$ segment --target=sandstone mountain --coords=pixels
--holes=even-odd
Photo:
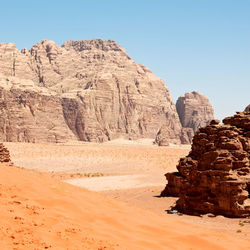
[[[188,156],[181,158],[177,167],[178,172],[171,173],[167,173],[166,176],[168,183],[165,189],[162,193],[163,196],[178,196],[179,198],[176,204],[176,209],[184,213],[197,215],[201,214],[210,213],[224,215],[230,217],[250,217],[250,112],[244,112],[238,112],[236,115],[223,119],[224,125],[219,125],[219,121],[215,120],[211,121],[210,125],[199,129],[193,140],[192,149]]]
[[[176,105],[177,110],[180,120],[182,127],[180,134],[180,139],[183,144],[190,144],[194,135],[199,128],[208,125],[211,120],[214,119],[214,113],[213,108],[208,99],[203,95],[199,93],[194,91],[195,92],[187,93],[183,96],[178,98]],[[156,143],[161,146],[169,145],[169,127],[163,126],[158,133],[155,140]]]
[[[190,93],[185,93],[185,95],[178,98],[176,105],[177,111],[180,118],[181,123],[184,128],[191,128],[195,134],[200,127],[203,127],[209,124],[212,119],[214,119],[214,111],[212,106],[207,98],[203,95],[195,91]]]
[[[168,142],[177,143],[181,142],[182,129],[175,105],[163,80],[159,79],[145,66],[135,63],[115,41],[106,41],[98,39],[88,41],[68,41],[59,47],[55,42],[45,40],[34,45],[30,50],[24,49],[19,51],[14,44],[0,44],[0,140],[5,141],[38,142],[61,142],[71,140],[93,141],[100,142],[120,137],[135,139],[144,137],[153,138],[161,127],[166,127],[168,134]]]

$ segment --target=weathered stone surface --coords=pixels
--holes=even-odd
[[[180,139],[181,144],[190,144],[194,134],[192,129],[190,128],[183,128],[179,129],[179,128],[175,130],[177,132],[175,133],[174,134],[171,128],[171,127],[165,125],[161,127],[161,128],[158,132],[155,139],[155,143],[159,145],[160,146],[169,146],[170,141],[171,142],[178,143],[178,140],[173,138],[177,138]],[[174,124],[173,125],[174,127]]]
[[[178,172],[172,173],[167,173],[166,176],[168,183],[165,189],[162,193],[163,196],[178,196],[179,198],[176,204],[176,209],[184,213],[197,215],[207,213],[219,214],[231,217],[245,217],[250,216],[250,112],[238,112],[236,115],[223,119],[224,125],[219,125],[217,121],[212,121],[208,126],[199,129],[193,140],[192,149],[187,157],[181,158],[177,166]]]
[[[53,42],[45,40],[33,46],[30,50],[24,49],[20,51],[12,44],[0,44],[0,81],[1,93],[0,120],[1,139],[7,141],[52,142],[58,142],[68,140],[79,140],[100,142],[119,137],[134,139],[141,138],[155,138],[156,133],[164,126],[168,131],[168,142],[175,143],[180,143],[181,126],[175,106],[168,89],[163,81],[155,76],[149,69],[142,65],[136,64],[115,41],[105,41],[98,39],[89,41],[69,41],[60,46]]]
[[[35,91],[25,91],[15,88],[11,88],[10,90],[0,87],[0,140],[3,141],[30,142],[63,142],[69,140],[76,140],[76,137],[68,127],[65,122],[61,104],[61,99],[56,96],[41,94]]]
[[[7,148],[1,143],[0,144],[0,162],[3,163],[12,164],[10,157],[10,154]]]
[[[199,128],[207,125],[213,118],[213,114],[214,112],[212,106],[209,101],[206,97],[197,92],[192,92],[190,93],[186,93],[184,97],[179,97],[176,104],[177,111],[181,122],[182,127],[179,133],[180,137],[181,144],[191,144],[194,135]],[[165,127],[163,126],[158,132],[156,136],[155,142],[160,146],[164,146],[169,145],[169,126]]]
[[[192,129],[194,133],[195,134],[197,130],[201,127],[208,125],[211,120],[214,119],[214,113],[213,108],[208,99],[203,95],[199,93],[194,91],[195,92],[187,93],[183,96],[178,98],[176,105],[177,111],[180,118],[181,123],[184,128],[192,128]]]
[[[250,104],[245,108],[245,112],[246,111],[250,112]]]

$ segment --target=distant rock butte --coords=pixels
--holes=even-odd
[[[211,120],[214,119],[214,111],[212,106],[207,98],[203,95],[199,93],[194,91],[195,92],[187,93],[183,97],[179,97],[176,104],[177,112],[179,116],[182,127],[180,134],[181,143],[186,144],[190,144],[194,135],[199,128],[208,125]],[[156,137],[156,143],[161,146],[169,145],[169,125],[161,128]]]
[[[178,211],[189,214],[196,215],[211,213],[218,215],[224,215],[230,217],[250,217],[250,112],[238,112],[236,115],[223,119],[224,125],[219,125],[219,121],[215,120],[211,121],[210,125],[199,129],[193,140],[192,149],[188,156],[181,158],[177,166],[178,172],[171,173],[167,173],[166,176],[168,183],[165,189],[162,193],[162,196],[175,196],[179,197],[175,207]]]
[[[245,108],[245,112],[246,111],[250,112],[250,104]]]
[[[120,137],[129,139],[146,138],[155,138],[156,133],[163,127],[167,129],[167,141],[173,143],[181,143],[183,135],[182,128],[174,103],[164,81],[155,76],[147,67],[135,63],[115,41],[106,41],[98,39],[88,41],[68,41],[59,47],[55,42],[45,40],[34,45],[30,50],[24,49],[19,51],[13,43],[0,44],[0,140],[5,141],[36,142],[62,142],[72,140],[94,141],[101,142]]]
[[[203,127],[209,124],[212,119],[214,119],[214,111],[212,106],[207,98],[203,95],[199,93],[194,91],[195,92],[187,93],[183,96],[178,98],[176,105],[177,111],[180,118],[181,123],[184,128],[192,128],[194,135],[200,127]]]

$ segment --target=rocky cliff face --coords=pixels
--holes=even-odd
[[[250,112],[250,105],[249,105],[245,108],[245,112],[246,111]]]
[[[178,196],[179,198],[176,204],[176,209],[184,213],[196,215],[207,213],[219,214],[231,217],[245,217],[250,216],[250,112],[238,112],[236,115],[223,119],[224,125],[219,125],[219,121],[214,120],[206,127],[199,129],[193,140],[192,149],[187,157],[181,158],[177,167],[178,172],[172,173],[167,173],[166,176],[168,183],[165,189],[162,193],[163,196]]]
[[[115,41],[105,41],[96,39],[89,41],[69,41],[60,46],[51,41],[42,41],[35,45],[29,50],[24,49],[20,51],[12,44],[0,44],[0,138],[4,141],[55,142],[74,140],[95,141],[99,142],[113,139],[122,136],[126,138],[136,139],[145,137],[154,138],[161,127],[166,127],[168,131],[168,142],[180,143],[181,126],[175,106],[168,89],[162,80],[158,78],[146,67],[135,63]]]
[[[208,99],[203,95],[197,92],[192,92],[190,93],[186,93],[184,97],[179,97],[177,101],[176,106],[179,117],[182,127],[180,133],[180,137],[181,143],[186,144],[191,144],[194,135],[199,128],[208,125],[210,121],[214,118],[214,113],[213,108]],[[169,126],[163,126],[159,131],[156,136],[155,142],[161,146],[165,146],[169,144]]]
[[[3,141],[30,142],[59,142],[76,139],[75,136],[65,123],[64,115],[63,115],[61,103],[61,99],[56,96],[42,94],[33,90],[25,90],[17,88],[5,89],[7,88],[0,87],[0,140]],[[11,81],[8,77],[9,81]]]
[[[190,93],[185,93],[185,95],[181,97],[179,97],[176,103],[176,106],[177,110],[181,123],[184,128],[192,128],[194,135],[200,127],[203,127],[209,124],[212,119],[214,119],[214,113],[213,108],[208,99],[203,95],[195,91]]]

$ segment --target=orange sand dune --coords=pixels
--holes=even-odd
[[[209,230],[199,226],[186,223],[176,219],[158,215],[124,203],[106,198],[99,194],[82,189],[53,179],[44,174],[12,167],[0,166],[0,211],[1,215],[0,234],[0,249],[106,249],[192,249],[250,249],[250,243],[235,236],[214,230]]]

